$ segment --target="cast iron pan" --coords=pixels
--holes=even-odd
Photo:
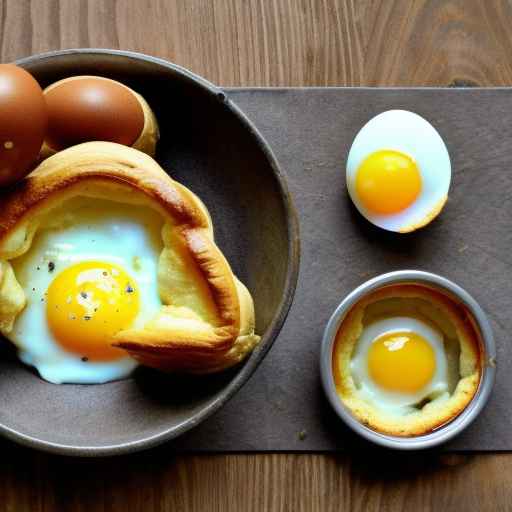
[[[44,382],[32,370],[18,362],[14,352],[7,342],[0,340],[0,433],[11,439],[32,447],[62,454],[88,456],[121,454],[147,448],[177,436],[197,425],[221,407],[248,380],[271,346],[282,326],[292,301],[298,275],[299,255],[299,240],[297,220],[284,178],[269,147],[252,124],[221,90],[191,72],[165,61],[135,53],[89,49],[54,52],[22,59],[17,63],[33,73],[43,87],[55,81],[72,75],[87,74],[101,75],[121,81],[142,94],[154,110],[161,126],[161,137],[156,158],[163,168],[201,197],[211,212],[217,241],[236,273],[252,292],[255,301],[257,332],[263,335],[261,344],[243,364],[225,373],[207,377],[175,377],[140,368],[132,378],[103,385],[55,385]]]

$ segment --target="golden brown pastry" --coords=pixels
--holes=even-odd
[[[238,363],[253,349],[260,339],[255,333],[254,311],[252,298],[244,285],[236,278],[224,256],[214,242],[212,223],[204,204],[188,189],[171,179],[155,161],[144,153],[119,144],[104,142],[91,142],[75,146],[51,156],[13,189],[0,196],[2,207],[0,211],[0,331],[8,337],[17,316],[24,307],[26,299],[9,262],[30,250],[36,231],[51,222],[55,223],[70,204],[79,197],[107,200],[138,206],[146,206],[158,212],[165,222],[162,231],[163,249],[158,264],[158,284],[162,307],[143,328],[121,330],[115,336],[112,344],[125,350],[142,364],[160,369],[202,373],[217,371]]]
[[[431,431],[454,418],[466,407],[476,392],[481,376],[481,359],[478,337],[464,310],[440,293],[425,287],[416,285],[398,285],[383,288],[369,295],[355,305],[343,321],[337,334],[333,355],[333,371],[338,395],[345,405],[361,423],[379,432],[399,436],[417,436]],[[379,320],[396,317],[408,317],[418,319],[443,334],[443,354],[436,354],[436,358],[445,357],[447,366],[446,372],[447,388],[438,387],[438,391],[406,407],[396,407],[391,403],[384,403],[376,392],[373,396],[365,391],[366,382],[358,382],[356,376],[357,356],[363,331],[370,325]]]

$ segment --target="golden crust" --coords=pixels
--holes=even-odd
[[[118,333],[114,344],[126,350],[143,364],[163,369],[200,372],[208,372],[235,364],[245,356],[260,339],[254,333],[254,310],[251,296],[233,274],[228,263],[214,241],[210,217],[203,203],[190,191],[170,178],[152,158],[134,149],[108,142],[92,142],[78,145],[58,153],[46,160],[25,179],[0,197],[3,207],[0,213],[0,328],[7,337],[12,320],[23,306],[15,289],[17,283],[13,273],[9,274],[9,261],[29,250],[35,233],[50,213],[65,207],[66,201],[79,196],[107,199],[148,206],[161,213],[165,221],[162,236],[164,248],[159,261],[158,280],[163,307],[144,328],[126,330]],[[2,294],[2,275],[8,275],[9,285]]]
[[[354,306],[343,321],[338,331],[333,352],[333,370],[338,396],[359,421],[370,428],[383,433],[398,436],[418,436],[436,429],[457,416],[470,402],[477,390],[480,381],[482,361],[479,340],[465,311],[445,296],[431,289],[417,285],[397,285],[383,288],[369,295]],[[379,408],[360,397],[350,372],[351,358],[363,328],[363,319],[368,306],[384,300],[398,297],[410,299],[421,299],[433,306],[433,310],[440,321],[449,323],[460,345],[460,355],[458,363],[459,380],[453,392],[442,396],[428,403],[420,409],[403,415],[392,414]]]
[[[104,77],[85,75],[80,75],[67,78],[54,83],[44,89],[43,94],[45,94],[58,85],[61,85],[62,83],[86,78],[93,78],[113,82],[126,88],[133,94],[140,104],[144,117],[144,123],[142,131],[137,140],[133,143],[132,147],[141,151],[151,156],[155,156],[156,146],[159,139],[159,128],[157,120],[150,106],[142,96],[124,84]],[[57,152],[54,149],[50,148],[45,140],[42,147],[39,159],[41,161],[51,156]]]
[[[10,333],[13,328],[14,322],[17,316],[24,308],[26,303],[25,295],[20,285],[16,280],[12,267],[8,262],[0,261],[0,297],[4,298],[2,301],[0,298],[0,332]]]

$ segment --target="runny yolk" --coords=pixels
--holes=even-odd
[[[379,387],[388,391],[413,393],[420,390],[429,383],[435,373],[436,365],[435,352],[431,345],[421,336],[412,332],[395,332],[382,335],[372,342],[368,355],[368,369],[371,378]]]
[[[112,264],[93,261],[75,264],[59,273],[47,290],[47,316],[48,324],[56,340],[66,351],[79,355],[92,361],[110,361],[118,359],[126,355],[123,351],[110,345],[115,334],[131,325],[139,311],[139,294],[134,282],[122,268]]]
[[[395,150],[379,150],[369,155],[359,166],[356,176],[356,194],[368,211],[378,214],[395,214],[409,207],[417,198],[420,193],[422,184],[420,171],[414,159],[408,155]]]

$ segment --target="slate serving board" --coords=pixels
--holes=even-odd
[[[512,89],[293,89],[228,89],[228,96],[243,109],[268,141],[287,176],[300,220],[302,247],[301,271],[295,300],[283,330],[264,362],[243,389],[219,412],[202,425],[172,442],[172,446],[178,451],[319,451],[344,450],[363,443],[342,424],[331,410],[321,388],[319,369],[320,342],[325,324],[339,301],[360,283],[380,273],[404,268],[423,269],[444,275],[468,290],[488,313],[493,327],[497,346],[497,382],[490,402],[479,418],[461,435],[445,447],[450,450],[512,450],[512,357],[512,278]],[[352,141],[359,129],[373,116],[383,111],[398,108],[411,110],[425,117],[437,128],[449,149],[453,172],[450,199],[441,216],[425,229],[409,235],[400,235],[384,232],[367,223],[352,206],[346,192],[344,173],[346,157]],[[216,205],[208,205],[214,217]]]

